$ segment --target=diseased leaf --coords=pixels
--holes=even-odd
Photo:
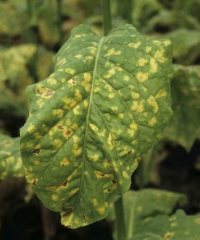
[[[182,28],[175,30],[165,35],[166,37],[171,39],[173,46],[173,57],[177,63],[185,65],[191,65],[195,63],[195,61],[197,61],[200,56],[200,34],[199,30],[190,30]]]
[[[130,176],[135,169],[141,156],[161,137],[163,130],[171,116],[170,104],[171,104],[169,83],[173,70],[171,62],[171,45],[169,40],[155,40],[147,38],[139,33],[129,24],[112,30],[106,37],[102,38],[96,35],[86,26],[80,25],[73,30],[70,38],[63,46],[55,57],[55,71],[50,77],[39,83],[28,87],[26,92],[30,107],[30,116],[21,131],[21,151],[26,173],[27,180],[32,186],[38,196],[48,208],[54,211],[61,211],[62,224],[75,228],[100,220],[106,216],[110,203],[128,190],[130,185]]]
[[[200,231],[200,214],[199,214],[192,216],[188,216],[181,210],[177,210],[176,213],[170,216],[162,215],[147,219],[140,223],[140,232],[147,231],[161,236],[165,239],[175,240],[186,239],[192,239],[197,240],[199,239]]]
[[[172,212],[177,203],[184,203],[184,199],[183,195],[164,191],[154,190],[142,190],[135,195],[131,192],[124,195],[126,215],[127,213],[131,221],[127,221],[128,224],[132,224],[132,226],[128,226],[133,230],[132,235],[134,240],[144,239],[151,240],[150,236],[145,238],[134,237],[147,233],[147,237],[150,233],[160,236],[164,240],[171,239],[169,240],[191,239],[198,240],[200,233],[200,214],[195,215],[191,216],[187,216],[182,210],[177,210],[175,214],[171,215]],[[129,196],[129,200],[125,198]],[[132,199],[130,198],[132,193]]]
[[[21,13],[23,12],[18,12],[14,6],[13,5],[13,4],[6,2],[2,2],[1,0],[0,5],[0,14],[1,18],[0,23],[0,33],[1,37],[3,35],[10,36],[12,37],[16,35],[19,35],[22,30],[23,30],[26,19],[24,14]],[[1,40],[2,42],[2,39]]]
[[[20,149],[20,139],[18,138],[12,138],[8,136],[1,134],[0,135],[0,180],[3,180],[9,177],[20,177],[24,176],[24,170],[21,158]]]
[[[172,90],[172,97],[173,101],[172,108],[174,112],[173,116],[164,132],[164,136],[182,145],[189,151],[196,138],[198,135],[198,129],[200,129],[199,117],[200,115],[200,66],[195,66],[183,67],[178,64],[175,68],[175,72],[171,86]]]
[[[165,239],[156,234],[148,233],[140,233],[142,234],[138,234],[133,237],[128,239],[129,240],[165,240]]]
[[[148,240],[153,239],[148,236],[150,234],[154,235],[159,236],[165,239],[165,233],[171,229],[166,227],[167,225],[159,223],[159,219],[166,218],[167,220],[173,211],[174,207],[186,204],[186,197],[182,194],[174,193],[166,191],[161,190],[149,189],[145,189],[140,191],[130,191],[126,193],[123,197],[125,218],[126,222],[127,238],[131,238],[131,240],[140,239],[144,240],[145,238],[140,238],[140,233],[142,237],[147,234],[148,238],[146,238]],[[112,205],[108,216],[108,220],[114,220],[115,218],[114,212],[114,208]],[[154,228],[149,227],[149,223],[154,221],[154,219],[158,219],[157,226],[155,224]],[[116,230],[114,233],[114,239],[116,236]]]

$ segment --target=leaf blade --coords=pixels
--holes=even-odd
[[[80,25],[73,30],[70,38],[64,45],[55,57],[55,72],[42,82],[27,88],[27,95],[30,107],[30,116],[25,125],[21,130],[21,149],[28,182],[32,184],[33,189],[47,207],[55,211],[61,211],[62,223],[73,228],[79,227],[101,219],[105,217],[110,203],[123,193],[127,191],[130,185],[130,176],[137,166],[140,156],[146,152],[159,138],[168,120],[171,115],[169,81],[172,75],[171,56],[171,48],[169,40],[151,40],[145,38],[129,25],[112,30],[108,36],[102,39],[94,34],[86,26]],[[48,159],[50,154],[53,160]]]

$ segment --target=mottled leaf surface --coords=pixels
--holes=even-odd
[[[0,180],[3,180],[9,177],[20,177],[24,176],[24,170],[21,157],[20,150],[20,139],[18,138],[12,138],[8,136],[1,134],[0,135]]]
[[[161,190],[149,189],[145,189],[140,191],[130,191],[126,193],[123,197],[126,225],[127,234],[127,238],[131,240],[145,240],[143,239],[151,240],[154,235],[155,239],[163,239],[167,240],[168,238],[166,237],[168,232],[171,232],[171,227],[175,229],[174,226],[169,226],[171,213],[172,213],[174,208],[182,205],[186,203],[186,198],[184,195]],[[114,206],[110,210],[108,217],[108,220],[115,220],[114,210]],[[182,239],[180,236],[181,233],[179,228],[176,233],[180,238],[178,239]],[[162,222],[163,218],[164,219],[169,222]],[[116,238],[116,232],[114,232],[114,238]],[[156,221],[157,225],[153,222]]]
[[[70,39],[63,46],[55,57],[55,68],[54,73],[42,82],[28,87],[26,92],[30,108],[30,114],[28,120],[21,130],[21,151],[26,173],[26,177],[36,193],[46,206],[52,210],[61,212],[62,223],[73,228],[85,225],[104,218],[107,214],[109,205],[120,195],[128,190],[130,185],[130,176],[136,167],[141,156],[161,137],[163,130],[171,116],[170,104],[171,104],[169,83],[173,70],[171,62],[171,45],[169,39],[155,40],[147,38],[139,33],[129,24],[112,30],[106,37],[102,38],[96,35],[86,26],[81,25],[72,30]]]
[[[192,66],[184,67],[177,65],[175,68],[175,73],[173,78],[171,87],[172,91],[172,100],[173,98],[172,108],[174,112],[173,116],[164,132],[164,136],[182,145],[189,151],[196,138],[198,134],[198,129],[200,129],[200,124],[199,120],[200,112],[200,66]]]
[[[124,202],[125,213],[127,226],[127,233],[128,239],[133,240],[163,240],[169,240],[191,239],[198,240],[200,233],[200,214],[189,216],[185,214],[183,210],[177,210],[175,214],[173,214],[174,208],[185,204],[186,200],[185,196],[181,194],[158,190],[146,189],[141,191],[135,192],[131,191],[125,194],[123,198]],[[111,220],[113,218],[113,214],[111,209],[110,218]]]

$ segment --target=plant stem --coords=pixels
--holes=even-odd
[[[58,26],[60,37],[61,40],[62,38],[62,0],[57,0],[57,18]]]
[[[27,0],[27,6],[29,17],[30,20],[32,16],[32,9],[31,0]]]
[[[115,209],[116,221],[116,228],[117,236],[117,240],[126,240],[126,233],[125,220],[124,215],[123,200],[121,196],[114,204]]]
[[[104,30],[104,34],[107,35],[112,28],[111,19],[110,1],[111,0],[101,0],[101,2],[103,13],[103,20]]]

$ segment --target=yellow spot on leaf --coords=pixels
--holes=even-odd
[[[52,196],[52,200],[54,201],[58,201],[58,196],[54,194]]]
[[[97,199],[92,199],[92,202],[95,207],[99,206],[98,205],[98,203]]]
[[[91,129],[95,132],[98,132],[99,128],[95,125],[90,123],[89,125]]]
[[[176,227],[177,225],[178,224],[174,222],[169,225],[172,227]]]
[[[171,41],[169,40],[164,40],[163,42],[165,46],[167,46],[171,45]]]
[[[105,212],[105,208],[103,207],[99,208],[97,208],[98,213],[103,215]]]
[[[171,238],[174,236],[174,232],[168,232],[164,235],[164,239],[167,240],[173,239]]]
[[[123,77],[123,80],[126,82],[130,81],[130,77],[126,75],[126,76]]]
[[[112,49],[109,49],[105,56],[108,57],[114,54],[116,51],[113,47]]]
[[[109,137],[108,135],[107,143],[110,149],[113,149],[114,147],[114,142],[112,138],[112,135],[109,131]]]
[[[56,149],[60,149],[62,147],[63,143],[60,139],[54,139],[53,142],[53,144]]]
[[[141,45],[141,42],[139,41],[136,43],[130,43],[129,42],[128,47],[136,49]]]
[[[138,131],[138,125],[133,121],[129,126],[131,129],[136,131],[137,129]]]
[[[150,72],[155,73],[158,71],[158,65],[155,59],[153,58],[151,58],[150,61]]]
[[[151,51],[152,47],[147,46],[145,50],[147,54],[148,53]]]
[[[150,121],[149,119],[148,126],[153,127],[157,122],[157,121],[156,117],[153,117]]]
[[[74,115],[81,115],[82,113],[79,105],[77,105],[73,110]]]
[[[143,82],[147,80],[148,78],[148,73],[138,72],[136,75],[136,79],[140,82],[142,83]]]
[[[115,97],[115,95],[112,91],[112,93],[109,93],[108,97],[110,98],[108,99],[111,99]]]
[[[154,55],[154,58],[156,58],[158,62],[159,61],[161,63],[165,62],[166,60],[167,62],[167,58],[164,57],[163,52],[164,51],[159,50],[158,49]]]
[[[122,174],[124,178],[129,179],[130,177],[126,171],[123,171]]]
[[[134,101],[131,107],[131,110],[134,112],[143,112],[144,110],[144,105],[143,101]]]
[[[116,73],[115,69],[111,69],[107,72],[109,73],[104,77],[108,79],[110,78]]]
[[[159,98],[167,96],[167,93],[165,89],[161,89],[156,95],[155,97],[156,99]]]
[[[32,132],[35,130],[35,126],[31,124],[30,125],[27,129],[27,132],[31,133]]]
[[[90,73],[84,73],[83,75],[86,82],[90,82],[92,79],[92,77]]]
[[[63,110],[61,109],[54,109],[52,113],[54,113],[52,114],[58,117],[58,118],[62,118],[63,116]]]
[[[94,154],[90,157],[93,162],[97,162],[99,158],[99,155],[95,154]]]
[[[40,165],[42,163],[38,160],[35,160],[34,163],[36,165]]]
[[[66,72],[72,75],[74,75],[75,74],[75,70],[71,68],[66,68],[65,71]]]
[[[47,82],[52,85],[56,85],[57,83],[57,81],[55,79],[49,78],[48,77]]]
[[[132,99],[137,99],[141,96],[137,93],[133,92],[131,93]]]
[[[110,108],[114,111],[117,111],[118,110],[118,106],[113,106]]]
[[[75,58],[79,59],[83,57],[83,55],[82,54],[78,54],[74,56],[76,57]]]
[[[71,163],[69,162],[68,158],[64,157],[62,161],[60,162],[60,166],[66,166]]]
[[[159,108],[157,103],[154,97],[152,96],[150,96],[147,100],[148,104],[153,107],[153,112],[156,113],[157,113]]]
[[[138,66],[143,66],[149,61],[147,59],[141,58],[138,60]]]

